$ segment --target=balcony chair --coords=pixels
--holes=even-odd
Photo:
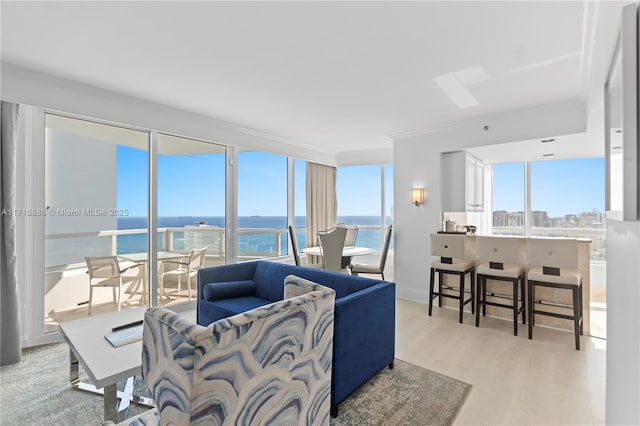
[[[389,225],[386,230],[385,237],[381,254],[380,261],[378,265],[365,264],[358,263],[352,264],[349,267],[351,274],[356,275],[360,273],[371,274],[380,274],[383,280],[385,280],[384,274],[384,270],[389,247],[392,233],[392,225]]]
[[[117,298],[118,310],[121,310],[122,288],[124,284],[144,280],[144,272],[145,264],[141,263],[127,262],[119,263],[117,256],[94,257],[85,257],[89,279],[90,291],[89,295],[88,312],[91,316],[93,297],[93,291],[95,287],[112,287],[114,303],[116,300],[116,287],[118,290],[118,294]],[[127,271],[134,269],[138,267],[138,274],[134,276],[126,275],[122,275]]]
[[[442,307],[442,298],[445,297],[459,300],[459,322],[463,323],[464,304],[471,303],[471,312],[474,313],[475,283],[475,261],[465,258],[465,235],[441,234],[431,234],[431,255],[440,257],[433,261],[430,270],[429,297],[429,304],[428,315],[432,316],[432,303],[434,298],[438,297],[439,307]],[[459,284],[458,288],[447,286],[443,284],[443,278],[446,274],[459,276]],[[470,276],[470,297],[465,300],[465,278],[468,273]],[[438,274],[438,292],[434,291],[436,271]],[[455,290],[459,293],[456,295],[446,293],[442,290]]]
[[[478,283],[477,290],[476,327],[479,327],[480,315],[480,307],[482,303],[482,315],[486,317],[486,305],[505,308],[513,310],[513,321],[514,335],[517,336],[518,330],[518,315],[522,313],[522,323],[526,324],[525,309],[525,269],[519,260],[519,245],[521,241],[517,238],[476,236],[476,249],[478,261],[477,270],[477,279]],[[487,279],[492,280],[511,282],[512,286],[512,293],[508,295],[496,293],[492,291],[489,295],[493,297],[511,299],[513,303],[509,304],[491,301],[487,301]],[[517,305],[520,297],[520,306]]]
[[[528,274],[528,311],[529,319],[528,338],[532,339],[535,314],[573,320],[576,350],[580,350],[580,336],[583,332],[583,310],[582,277],[581,273],[578,269],[578,242],[574,239],[560,239],[528,238],[527,243],[527,250],[529,267]],[[553,289],[571,290],[571,303],[567,305],[536,300],[536,287],[545,287]],[[561,314],[547,310],[536,310],[535,305],[542,306],[546,304],[556,308],[567,308],[572,310],[572,315]]]
[[[317,234],[319,244],[322,256],[323,269],[335,272],[342,272],[342,254],[344,246],[345,237],[347,232],[346,228],[338,227],[325,231],[319,231]]]
[[[184,275],[187,279],[189,301],[192,300],[191,287],[191,277],[197,276],[197,270],[203,266],[204,264],[207,247],[191,250],[190,255],[178,260],[163,260],[161,264],[160,282],[161,294],[164,292],[164,278],[167,276],[177,277],[178,289],[179,294],[181,290],[181,280]],[[176,265],[176,268],[166,271],[165,269],[167,265]]]

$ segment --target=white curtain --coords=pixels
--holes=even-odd
[[[17,145],[17,125],[19,109],[19,105],[2,101],[1,105],[0,134],[0,365],[6,365],[19,362],[21,357],[19,302],[16,256],[16,218],[14,214],[16,207]]]
[[[337,222],[337,209],[336,180],[337,172],[336,167],[333,167],[315,163],[307,162],[306,175],[306,201],[307,223],[306,233],[307,241],[307,246],[317,246],[317,241],[316,236],[317,232],[330,229],[336,226]]]

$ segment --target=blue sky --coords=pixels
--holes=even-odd
[[[604,158],[587,158],[589,159],[539,161],[531,163],[531,210],[538,210],[547,211],[550,216],[560,216],[573,213],[579,213],[596,209],[600,212],[604,211],[605,188],[604,181],[605,173],[604,169],[605,163]],[[524,209],[524,163],[507,163],[494,165],[493,191],[493,210],[519,211]]]
[[[225,179],[223,154],[181,156],[158,156],[158,216],[225,216]],[[550,160],[531,163],[532,193],[532,210],[545,210],[552,216],[594,210],[604,211],[604,158],[575,160]],[[238,157],[238,216],[287,216],[286,204],[287,162],[285,157],[261,152],[239,152]],[[380,210],[380,166],[338,167],[337,199],[339,215],[346,216],[378,215]],[[130,216],[147,216],[147,152],[118,146],[118,208],[128,208]],[[519,211],[524,209],[524,163],[505,163],[494,165],[494,187],[493,210]],[[306,211],[305,188],[306,169],[304,160],[295,160],[295,215],[304,216]],[[386,169],[386,213],[390,215],[390,208],[393,203],[393,167],[389,165]]]
[[[223,154],[206,154],[204,155],[170,156],[160,155],[158,159],[158,216],[225,216],[225,179]],[[238,216],[287,216],[287,157],[260,152],[239,152],[238,157]],[[338,199],[340,215],[378,215],[380,211],[380,166],[340,167],[338,175]],[[118,208],[129,209],[129,216],[147,216],[146,188],[147,184],[147,152],[118,145]],[[306,212],[306,163],[301,160],[295,160],[295,215],[304,216]],[[387,175],[387,204],[392,204],[392,170]]]

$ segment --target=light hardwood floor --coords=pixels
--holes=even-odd
[[[539,425],[604,424],[606,340],[582,336],[580,352],[575,350],[573,333],[539,327],[534,328],[533,340],[528,340],[526,325],[519,324],[518,336],[514,336],[512,321],[482,317],[479,329],[475,327],[475,317],[465,312],[464,324],[459,324],[457,310],[434,306],[432,318],[427,315],[427,304],[398,299],[396,318],[396,358],[470,383],[473,387],[454,424],[462,425],[535,424]]]

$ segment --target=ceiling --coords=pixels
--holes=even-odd
[[[2,61],[217,118],[331,152],[355,151],[390,148],[392,135],[471,119],[517,108],[572,98],[586,99],[597,8],[594,2],[569,1],[465,2],[11,2],[2,1]]]

